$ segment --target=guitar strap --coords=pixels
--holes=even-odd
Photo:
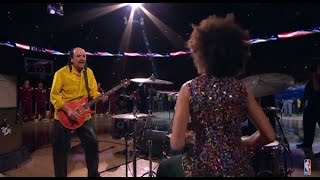
[[[91,97],[89,92],[90,92],[89,86],[88,83],[87,71],[87,67],[85,67],[84,72],[84,78],[87,92],[88,96],[88,102],[92,100],[94,98]]]

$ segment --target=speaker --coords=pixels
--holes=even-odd
[[[148,140],[151,140],[152,144],[151,152],[152,156],[156,157],[160,157],[164,151],[167,140],[167,136],[168,132],[167,131],[151,130],[146,130],[143,135],[141,140],[138,143],[138,147],[137,145],[140,154],[150,155],[149,154],[149,145]]]
[[[22,125],[21,121],[18,121],[18,117],[17,119],[18,113],[17,108],[0,108],[0,145],[1,143],[0,150],[0,155],[3,154],[9,153],[9,152],[17,150],[21,147],[22,147]]]

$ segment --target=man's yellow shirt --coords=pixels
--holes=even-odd
[[[68,66],[64,66],[56,72],[54,76],[50,94],[50,100],[54,107],[55,108],[54,119],[59,120],[57,113],[64,103],[68,101],[79,101],[83,97],[88,95],[86,88],[84,77],[84,69],[81,72],[79,76],[74,67],[72,67],[71,73]],[[89,85],[90,92],[89,92],[91,97],[96,98],[100,95],[95,77],[93,71],[87,67],[88,87]],[[92,115],[88,115],[85,119],[86,120],[90,119]]]

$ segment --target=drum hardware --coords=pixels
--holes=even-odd
[[[149,175],[149,177],[156,177],[156,172],[153,171],[152,164],[152,141],[153,140],[149,139],[147,145],[148,145],[149,153],[149,171],[143,174],[142,177],[146,176],[144,175]]]
[[[157,91],[157,92],[162,94],[166,94],[170,96],[172,96],[176,95],[177,96],[179,92],[173,91]]]
[[[153,177],[154,174],[156,177],[156,173],[152,170],[152,140],[150,135],[148,141],[147,145],[148,143],[149,157],[149,172],[144,173],[142,176],[143,177],[148,174],[149,174],[149,177]],[[148,115],[152,116],[152,107],[153,99],[152,92],[155,90],[151,88],[153,87],[149,88],[149,98],[148,96],[149,104]],[[152,80],[156,81],[155,80],[155,79],[153,75],[152,76]],[[147,123],[146,121],[145,128],[147,124]]]
[[[291,162],[291,166],[292,166],[291,151],[289,143],[283,131],[282,127],[280,123],[280,119],[277,115],[276,117],[276,120],[278,124],[282,137],[281,140],[281,144],[283,147],[285,151],[284,152],[284,176],[287,176],[292,173],[292,170],[290,169],[288,170],[287,158],[286,157],[288,156]],[[282,111],[281,113],[281,119],[282,117]]]
[[[292,173],[292,170],[288,168],[287,156],[290,160],[292,165],[291,152],[289,144],[289,143],[283,131],[280,121],[281,118],[282,120],[282,111],[280,117],[276,115],[276,111],[280,109],[276,108],[269,107],[264,109],[269,111],[270,112],[277,123],[279,128],[280,136],[276,137],[279,140],[264,146],[261,150],[261,152],[258,152],[258,156],[262,156],[267,159],[265,159],[264,162],[259,163],[261,164],[256,164],[256,166],[262,165],[264,169],[260,170],[262,171],[256,172],[257,177],[258,176],[282,176],[286,177]],[[278,156],[283,155],[283,168],[280,163],[280,161],[279,163],[281,157]],[[266,162],[270,162],[270,158],[271,160],[271,165]],[[266,166],[272,166],[270,167],[264,167]]]
[[[136,127],[136,122],[137,124],[138,119],[148,119],[153,117],[148,115],[149,114],[138,113],[136,101],[136,99],[134,96],[134,101],[133,112],[128,114],[121,114],[112,116],[112,118],[119,119],[124,119],[126,124],[128,121],[133,122],[133,131],[130,135],[128,132],[126,132],[125,137],[125,153],[126,159],[125,157],[126,169],[126,177],[128,177],[128,164],[129,166],[128,157],[128,142],[129,136],[132,136],[133,146],[133,177],[137,177],[137,158],[138,154],[137,145]]]
[[[291,173],[291,170],[288,170],[287,157],[289,157],[292,163],[291,156],[291,152],[289,144],[287,138],[286,138],[279,120],[282,119],[282,109],[275,107],[267,107],[263,109],[268,114],[268,118],[273,118],[274,122],[273,125],[276,131],[276,124],[278,124],[280,135],[275,139],[279,140],[276,145],[272,144],[268,146],[261,149],[262,153],[269,153],[268,156],[272,155],[267,159],[259,165],[268,166],[268,165],[273,167],[270,169],[265,168],[258,172],[257,173],[258,176],[286,176]],[[246,87],[251,90],[254,96],[259,98],[261,97],[275,94],[290,87],[294,84],[294,80],[291,76],[283,74],[275,73],[270,73],[268,74],[260,74],[252,76],[247,77],[242,80]],[[280,160],[275,156],[279,156],[280,154],[284,156],[283,163],[283,169],[280,169],[280,163],[276,160]],[[277,116],[277,112],[281,112],[281,118]],[[270,157],[272,160],[271,165],[266,163],[270,161]],[[267,154],[261,154],[265,156]]]
[[[128,122],[129,119],[132,123],[133,121],[133,130],[132,134],[130,134],[128,132],[125,133],[125,155],[126,173],[126,177],[128,177],[128,164],[129,166],[128,157],[128,152],[129,154],[128,147],[128,143],[129,137],[130,135],[132,136],[133,146],[133,177],[136,177],[136,157],[137,152],[136,147],[136,123],[138,119],[139,118],[135,112],[132,113],[134,114],[125,114],[112,116],[113,118],[117,118],[122,117],[121,119],[125,119],[125,123],[129,123]]]
[[[137,152],[136,147],[136,125],[137,119],[131,119],[131,120],[133,123],[133,133],[129,134],[131,133],[126,132],[125,135],[125,155],[126,173],[126,177],[128,177],[128,166],[129,164],[128,159],[129,153],[131,154],[128,149],[128,141],[130,136],[132,136],[133,150],[132,149],[133,157],[133,177],[137,177],[136,172],[137,174],[136,168],[137,170],[136,165]]]
[[[148,90],[148,98],[147,96],[148,102],[148,114],[142,114],[142,118],[148,119],[147,120],[143,129],[141,137],[140,136],[139,141],[143,138],[145,131],[147,128],[148,120],[152,120],[150,119],[155,116],[152,115],[152,111],[153,97],[151,93],[156,92],[152,86],[154,84],[161,84],[166,85],[173,84],[172,82],[154,78],[156,77],[152,74],[149,78],[135,78],[130,80],[133,82],[140,83],[139,87],[143,84],[150,84],[151,86]],[[133,138],[134,136],[133,145],[134,152],[133,163],[133,176],[136,177],[136,170],[137,172],[136,165],[137,150],[136,147],[137,142],[136,139],[136,126],[134,122]],[[149,178],[156,174],[152,169],[152,160],[151,158],[152,154],[151,155],[152,147],[152,142],[151,137],[148,141],[149,155],[149,172],[147,172],[142,176],[149,174]],[[136,98],[134,98],[134,103],[133,112],[134,120],[135,122],[137,118],[136,111],[137,111]],[[126,177],[127,175],[127,167],[126,169]],[[128,164],[127,161],[126,164]]]
[[[168,111],[169,115],[168,113],[169,118],[168,116],[169,120],[169,124],[170,126],[172,125],[171,112],[170,108],[172,104],[173,100],[174,101],[173,99],[176,99],[178,95],[179,92],[177,91],[156,91],[159,93],[164,94],[168,94],[166,95],[170,96],[170,100],[168,104]]]

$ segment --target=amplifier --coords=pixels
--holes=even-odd
[[[0,154],[5,154],[18,149],[22,146],[22,123],[17,119],[18,113],[17,108],[0,108],[0,145],[1,143],[0,150]]]

